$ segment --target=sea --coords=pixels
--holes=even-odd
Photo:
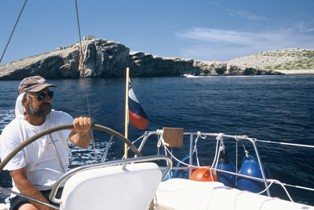
[[[258,139],[297,144],[314,145],[314,75],[268,75],[266,76],[212,76],[200,78],[170,77],[131,78],[133,89],[140,103],[144,109],[149,119],[149,125],[147,130],[156,130],[165,127],[182,127],[186,132],[195,131],[230,134],[231,135],[245,135]],[[124,134],[125,108],[125,79],[107,78],[109,79],[80,79],[48,80],[55,85],[54,92],[53,108],[67,112],[74,117],[83,116],[91,116],[94,122],[111,128]],[[294,185],[314,188],[314,154],[313,149],[288,146],[284,145],[264,145],[260,144],[259,149],[262,160],[273,178]],[[0,81],[1,85],[0,100],[0,132],[14,117],[14,109],[19,81]],[[295,201],[314,205],[314,191],[297,190],[289,187],[287,189]],[[132,141],[143,133],[129,125],[129,137]],[[115,146],[115,150],[124,150]],[[4,177],[0,183],[5,184]]]

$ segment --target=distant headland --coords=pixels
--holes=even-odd
[[[126,46],[117,42],[102,39],[98,39],[92,36],[84,37],[81,43],[76,43],[66,47],[60,47],[53,51],[15,61],[4,65],[0,65],[0,80],[18,80],[31,75],[41,75],[48,79],[100,78],[125,77],[125,69],[129,66],[131,77],[158,77],[181,76],[185,74],[208,76],[226,76],[249,75],[299,74],[314,74],[314,49],[284,49],[275,51],[261,52],[254,55],[233,59],[227,62],[213,61],[203,61],[191,59],[161,57],[141,52],[136,52],[132,51]]]

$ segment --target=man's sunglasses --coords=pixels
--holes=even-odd
[[[54,92],[52,91],[49,91],[45,92],[39,92],[32,95],[39,101],[41,101],[47,96],[48,96],[52,99],[54,95]]]

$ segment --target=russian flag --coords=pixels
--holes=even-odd
[[[137,128],[141,130],[143,130],[147,128],[149,121],[147,116],[144,110],[140,104],[131,86],[131,82],[129,80],[129,93],[128,98],[129,116],[129,120],[132,125]]]

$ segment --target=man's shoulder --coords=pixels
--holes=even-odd
[[[21,129],[23,121],[24,120],[19,118],[15,118],[10,122],[8,123],[2,131],[1,136],[0,134],[0,139],[5,139],[10,137],[11,136],[19,135],[22,129]]]
[[[52,121],[56,121],[71,120],[72,122],[72,119],[71,115],[70,115],[67,113],[63,111],[54,110],[53,109],[49,115],[49,117],[50,117]]]
[[[4,130],[13,128],[15,129],[20,126],[23,121],[25,120],[21,118],[15,118],[7,124],[4,129]]]
[[[69,114],[63,111],[57,110],[52,109],[50,115],[52,116],[65,115],[69,115]]]

